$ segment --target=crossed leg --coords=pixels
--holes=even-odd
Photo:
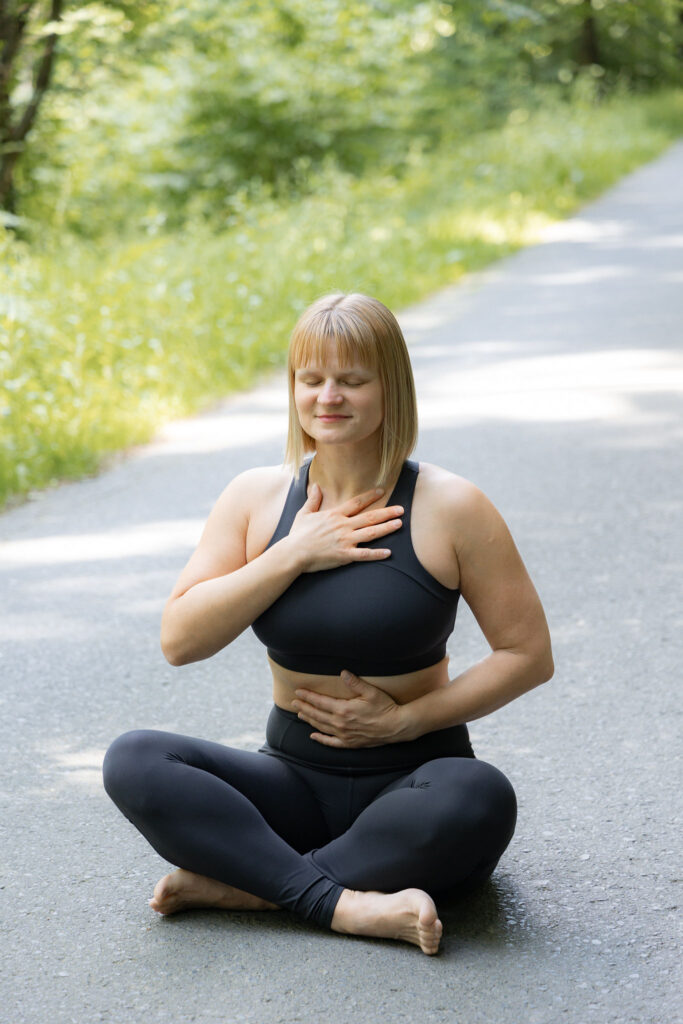
[[[500,772],[483,763],[463,758],[439,759],[389,784],[359,815],[348,830],[332,839],[312,789],[292,766],[278,759],[168,733],[138,731],[121,736],[108,751],[104,766],[105,788],[116,804],[161,855],[181,868],[158,884],[151,906],[163,913],[200,904],[253,910],[282,905],[337,931],[405,939],[431,954],[437,950],[442,929],[431,897],[415,885],[456,880],[482,867],[482,846],[476,842],[477,831],[486,833],[493,816],[500,818],[500,799],[486,817],[480,807],[488,801],[472,798],[490,788],[491,772],[501,792],[507,787],[508,811],[503,828],[510,833],[492,860],[490,841],[484,844],[491,871],[511,835],[509,807],[511,788]],[[458,769],[461,810],[454,815],[451,800],[454,766],[466,766]],[[480,809],[469,815],[461,813],[472,806]]]

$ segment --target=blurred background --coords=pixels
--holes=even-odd
[[[240,0],[78,3],[74,0],[6,0],[0,14],[0,505],[56,480],[94,472],[106,454],[145,440],[166,420],[198,410],[281,363],[293,322],[306,305],[329,290],[365,290],[397,310],[538,237],[545,227],[661,151],[683,132],[683,4],[678,0],[484,0],[410,3],[405,0],[273,0],[266,4]]]

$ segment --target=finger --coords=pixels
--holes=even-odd
[[[339,506],[338,510],[342,515],[353,516],[377,500],[384,494],[384,489],[380,487],[355,496]]]
[[[322,499],[322,492],[320,487],[316,482],[311,485],[307,499],[302,508],[311,511],[316,511],[320,506]]]
[[[311,708],[306,709],[305,705],[296,712],[299,719],[310,725],[315,729],[320,729],[334,732],[336,728],[334,716]]]
[[[337,737],[331,736],[321,733],[311,733],[310,738],[323,745],[339,748],[343,748],[347,746],[344,742]]]
[[[343,670],[341,674],[341,681],[350,688],[354,693],[365,694],[377,689],[366,681],[347,670]]]
[[[358,547],[360,548],[353,548],[348,550],[347,554],[350,561],[368,561],[386,559],[393,553],[390,549]]]
[[[333,713],[340,710],[340,705],[346,704],[346,699],[334,698],[314,691],[310,691],[303,689],[298,689],[294,692],[299,700],[292,703],[295,708],[298,703],[311,705],[316,709]]]
[[[402,525],[402,520],[398,519],[394,519],[389,522],[373,526],[367,527],[354,531],[353,540],[354,543],[363,543],[392,533],[399,529]]]
[[[367,511],[354,516],[352,525],[354,529],[358,529],[386,522],[388,520],[394,520],[400,518],[404,512],[404,507],[399,505],[396,505]]]

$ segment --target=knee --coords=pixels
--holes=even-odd
[[[482,833],[489,836],[493,845],[500,845],[501,851],[507,846],[514,832],[517,815],[517,803],[515,791],[511,783],[501,771],[487,762],[475,760],[472,783],[468,791],[469,798],[468,805],[474,827]]]
[[[154,753],[156,733],[151,730],[133,730],[120,735],[108,748],[103,761],[103,781],[106,792],[121,809],[129,807],[141,790],[141,777],[146,770]]]
[[[489,837],[491,845],[504,849],[510,841],[516,824],[517,804],[515,792],[509,780],[501,771],[488,763],[477,759],[445,764],[447,803],[460,832],[463,827],[472,834]]]

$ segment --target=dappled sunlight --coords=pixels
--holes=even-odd
[[[140,450],[140,458],[162,455],[223,451],[271,440],[285,438],[287,427],[288,404],[286,378],[281,374],[278,382],[255,388],[246,394],[235,396],[210,413],[195,417],[175,421],[165,425],[153,441]]]
[[[683,234],[673,235],[662,235],[646,238],[638,242],[639,247],[646,249],[674,249],[683,248]]]
[[[668,350],[626,349],[624,350],[571,353],[501,361],[478,367],[445,369],[432,380],[427,372],[417,386],[420,399],[420,419],[423,426],[435,427],[467,419],[489,419],[534,422],[551,422],[641,418],[645,417],[632,400],[636,395],[683,392],[683,355]],[[658,419],[667,415],[654,412],[649,417]]]
[[[597,219],[592,220],[578,216],[564,221],[559,221],[547,226],[542,233],[541,241],[545,243],[559,242],[584,243],[593,243],[610,240],[622,240],[632,230],[632,226],[628,222],[620,220]]]
[[[102,765],[106,748],[92,747],[74,751],[69,743],[52,741],[42,745],[40,749],[41,776],[52,786],[56,783],[101,792],[102,788]]]
[[[102,784],[101,778],[102,766],[105,752],[103,748],[90,748],[82,751],[72,752],[63,751],[53,753],[55,765],[60,771],[64,779],[70,782],[100,789]]]
[[[634,276],[636,272],[635,268],[623,264],[621,265],[598,265],[544,274],[531,275],[525,275],[525,279],[533,284],[573,286],[579,284],[596,284],[608,280]]]
[[[196,546],[204,525],[204,519],[169,519],[120,528],[101,533],[61,534],[10,541],[0,543],[0,563],[10,566],[21,566],[117,560],[126,557],[155,556],[184,547],[190,550]]]

